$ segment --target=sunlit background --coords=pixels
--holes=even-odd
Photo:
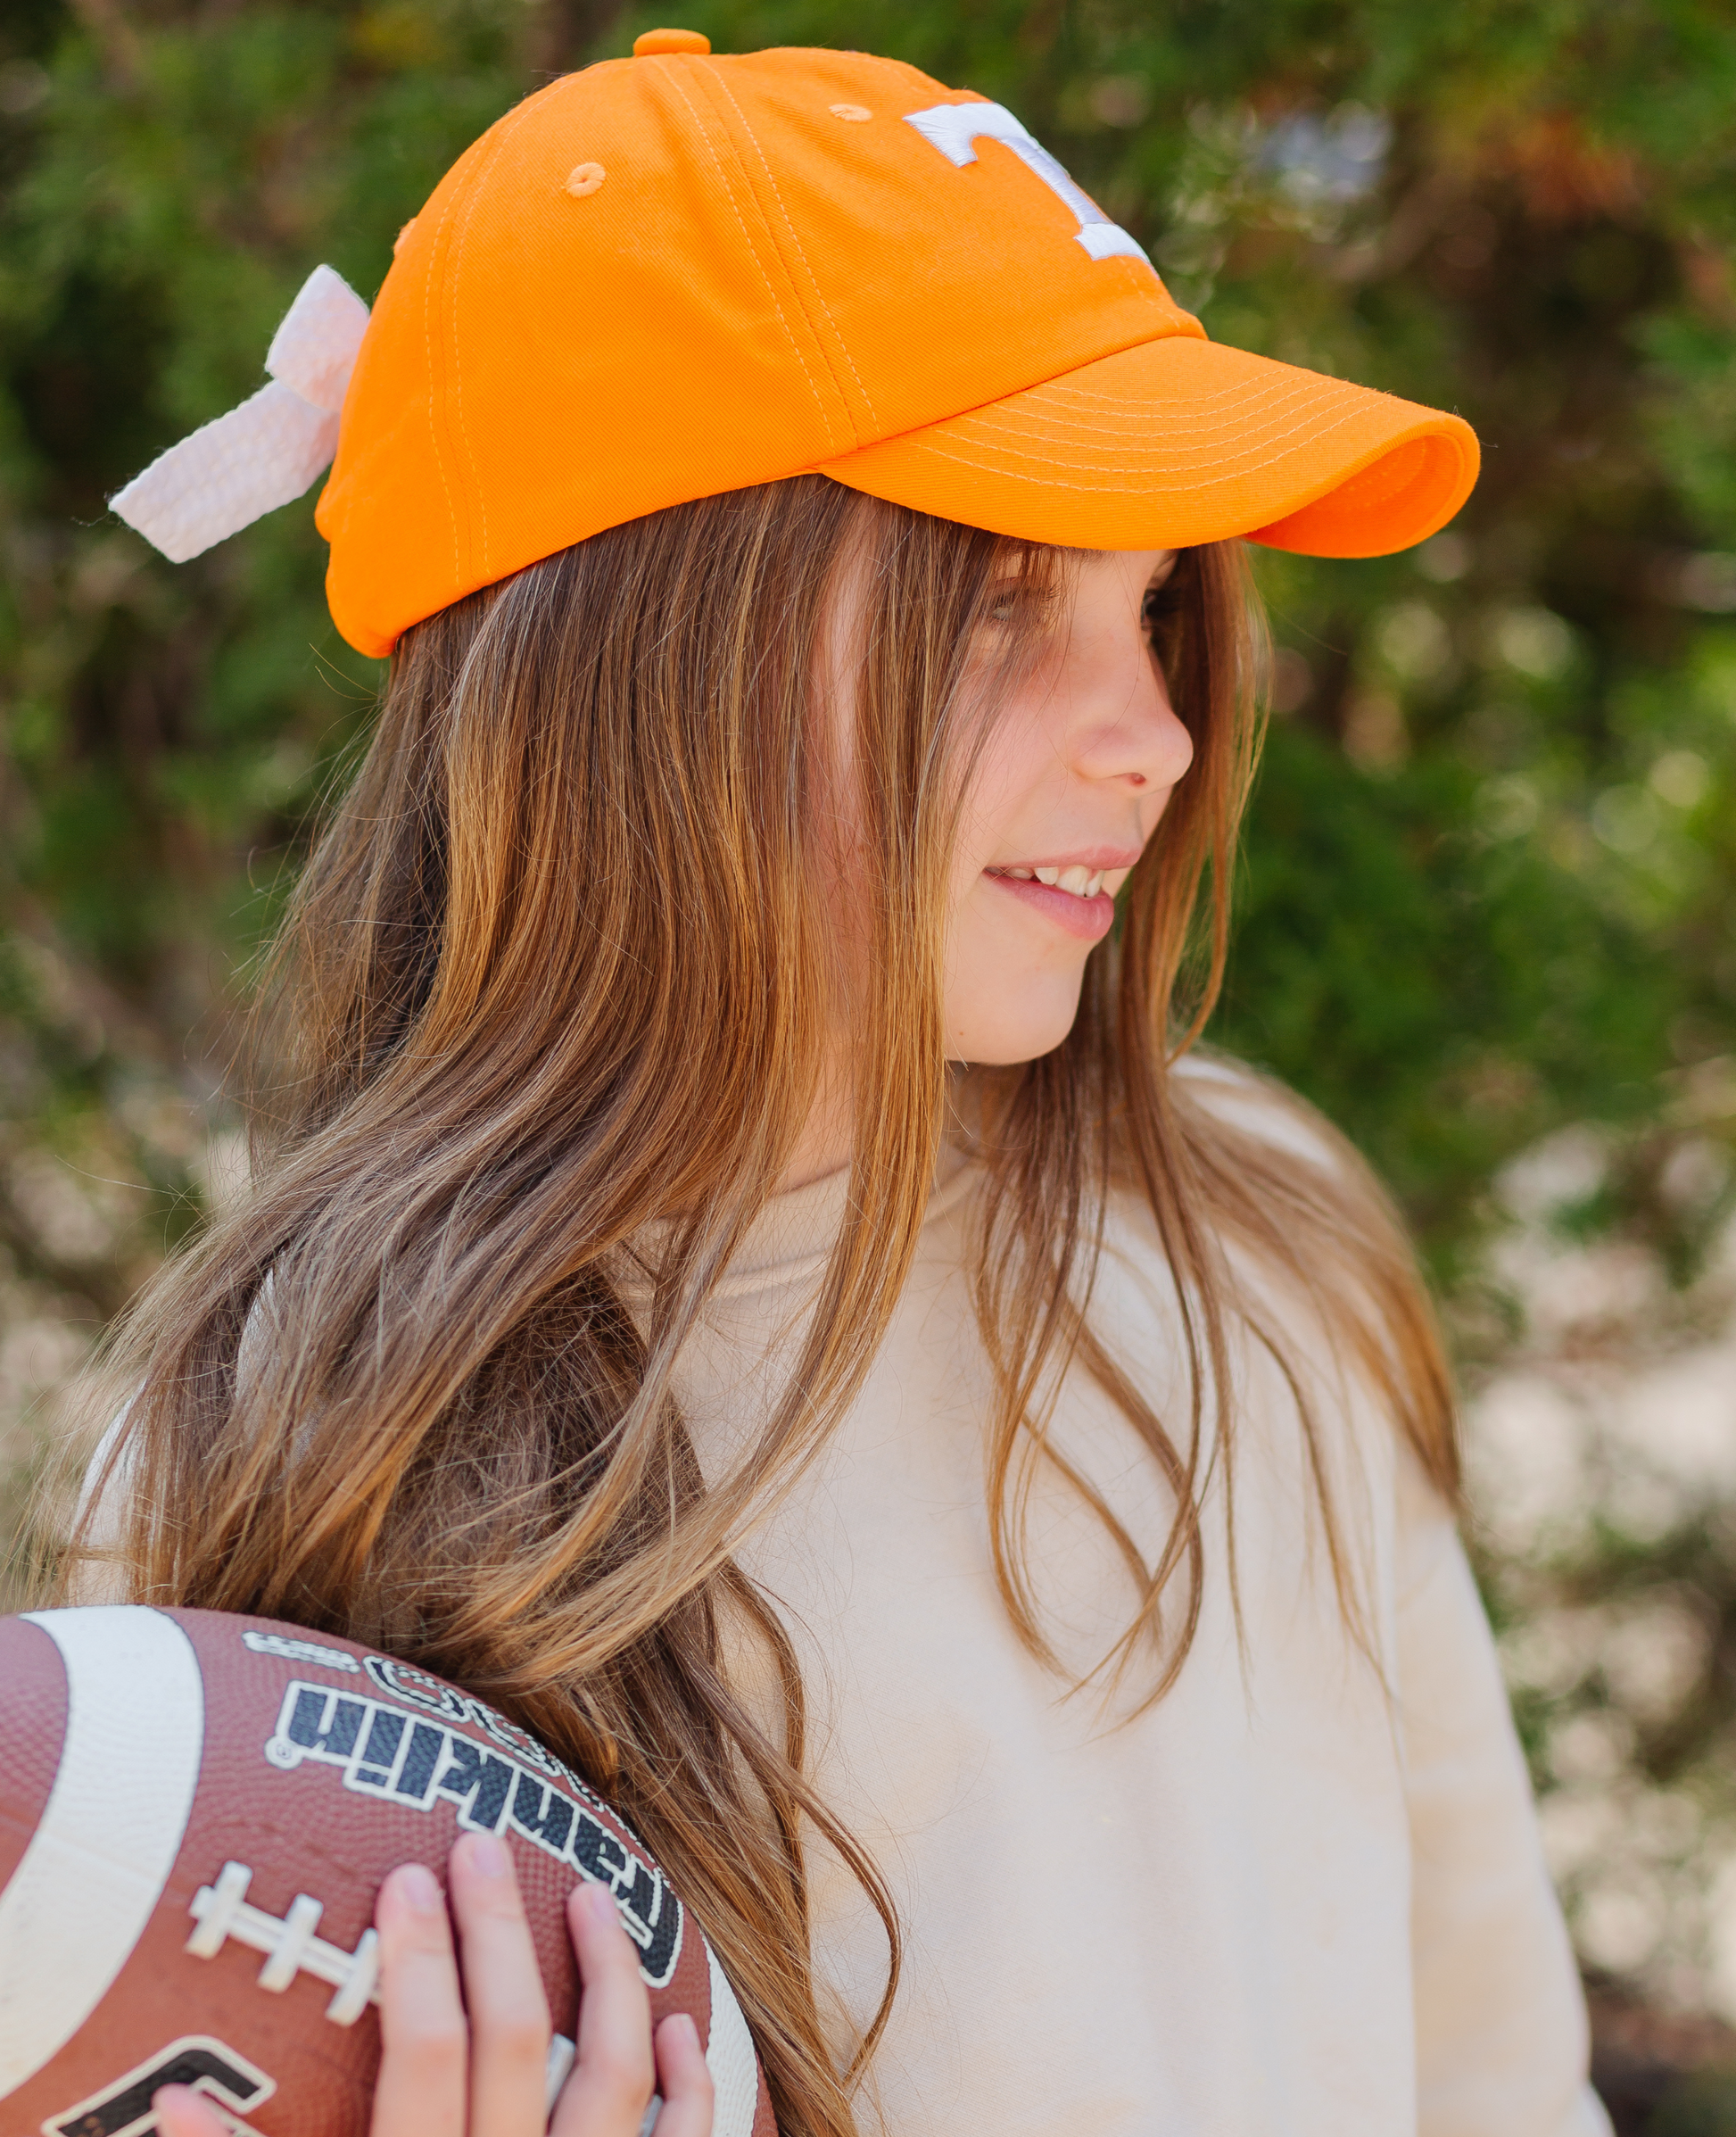
[[[793,41],[872,47],[1008,103],[1142,242],[1214,335],[1463,411],[1485,441],[1484,481],[1459,523],[1412,555],[1367,564],[1261,560],[1277,640],[1272,739],[1255,811],[1230,990],[1213,1036],[1291,1078],[1352,1133],[1393,1181],[1426,1246],[1463,1371],[1478,1557],[1542,1800],[1545,1835],[1595,1996],[1600,2078],[1625,2133],[1687,2137],[1736,2131],[1736,14],[1721,0],[1028,0],[898,8],[696,0],[675,16],[726,52]],[[178,571],[106,515],[103,498],[166,444],[256,388],[271,328],[310,267],[327,260],[371,297],[397,231],[458,150],[528,88],[665,19],[591,0],[6,0],[0,33],[0,1441],[9,1534],[56,1425],[55,1393],[142,1276],[239,1178],[239,1142],[219,1081],[248,959],[296,866],[310,810],[378,682],[325,617],[310,501]]]

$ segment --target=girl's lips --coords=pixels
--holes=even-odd
[[[1088,899],[1032,881],[1020,880],[985,870],[988,880],[1077,939],[1095,942],[1108,933],[1114,918],[1114,899],[1105,892]]]

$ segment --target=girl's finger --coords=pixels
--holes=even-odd
[[[655,2051],[659,2089],[664,2101],[656,2126],[656,2137],[711,2137],[714,2114],[714,2087],[693,2019],[681,2012],[665,2018],[656,2031]]]
[[[450,1876],[464,1990],[470,2025],[469,2137],[541,2137],[546,2125],[545,2081],[551,2030],[547,2000],[509,1851],[502,1841],[486,1834],[463,1835],[451,1851]]]
[[[152,2106],[159,2137],[228,2137],[229,2126],[207,2100],[187,2086],[173,2085],[161,2088],[153,2097]]]
[[[395,1869],[382,1885],[375,1914],[381,1942],[381,2023],[383,2051],[370,2128],[372,2137],[465,2137],[467,2033],[444,1896],[433,1873],[417,1863]]]
[[[606,1885],[584,1883],[568,1897],[567,1918],[583,1985],[579,2017],[576,2062],[557,2105],[550,2137],[637,2137],[652,2093],[654,2075],[649,1997],[640,1973],[637,1950],[623,1927],[613,1895]]]

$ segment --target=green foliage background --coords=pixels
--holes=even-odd
[[[1644,1243],[1686,1290],[1731,1208],[1727,1170],[1696,1197],[1659,1189],[1682,1139],[1732,1145],[1736,885],[1736,13],[1725,0],[965,0],[921,6],[810,0],[690,0],[680,18],[723,52],[809,42],[892,53],[1010,104],[1147,249],[1214,336],[1463,411],[1484,440],[1485,476],[1456,528],[1417,553],[1364,564],[1261,559],[1277,644],[1275,725],[1252,824],[1231,982],[1214,1035],[1286,1076],[1348,1129],[1396,1185],[1426,1243],[1472,1363],[1512,1336],[1512,1308],[1479,1273],[1501,1165],[1567,1122],[1607,1123],[1624,1155],[1578,1222]],[[254,390],[274,324],[310,266],[326,259],[371,297],[399,229],[459,148],[550,73],[620,51],[657,17],[591,0],[9,0],[0,30],[0,1218],[13,1307],[95,1326],[198,1210],[211,1181],[187,1101],[208,1113],[237,972],[269,918],[321,783],[366,715],[377,676],[330,628],[310,500],[178,569],[105,515],[104,498],[167,443]],[[90,1182],[84,1230],[42,1185],[45,1151]],[[1736,1580],[1725,1557],[1704,1575],[1729,1661]],[[1696,1757],[1731,1727],[1729,1685],[1707,1709]]]
[[[1139,236],[1219,336],[1462,410],[1484,438],[1487,472],[1458,529],[1426,552],[1368,564],[1261,559],[1280,645],[1279,720],[1253,825],[1236,969],[1219,1036],[1269,1062],[1348,1124],[1401,1189],[1444,1272],[1456,1269],[1493,1166],[1559,1120],[1655,1116],[1674,1073],[1731,1048],[1736,964],[1725,916],[1736,847],[1736,374],[1730,343],[1736,17],[1708,4],[1433,7],[1424,0],[867,8],[697,0],[684,18],[725,51],[781,42],[852,43],[893,53],[1011,103]],[[0,230],[0,683],[5,691],[5,914],[100,978],[176,1055],[221,967],[257,935],[324,769],[364,709],[376,678],[325,618],[310,512],[288,510],[186,569],[166,567],[104,514],[104,497],[163,444],[255,388],[269,333],[309,264],[326,258],[371,295],[396,232],[458,149],[539,79],[629,42],[637,14],[505,0],[269,6],[12,0],[0,59],[5,195]],[[14,1009],[44,1015],[14,959]]]

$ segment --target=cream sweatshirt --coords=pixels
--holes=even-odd
[[[1385,1422],[1350,1387],[1322,1400],[1380,1669],[1349,1641],[1310,1509],[1294,1399],[1260,1354],[1239,1358],[1236,1527],[1243,1643],[1231,1608],[1221,1478],[1207,1493],[1205,1596],[1197,1637],[1173,1689],[1135,1717],[1038,1665],[1014,1637],[991,1570],[982,1455],[988,1380],[963,1269],[979,1166],[954,1155],[930,1202],[915,1263],[867,1384],[817,1465],[749,1536],[740,1556],[790,1628],[808,1685],[818,1785],[883,1871],[905,1925],[905,1972],[863,2107],[899,2137],[1608,2137],[1609,2125],[1587,2082],[1585,2017],[1487,1626],[1452,1520]],[[777,1197],[756,1225],[682,1362],[680,1390],[707,1473],[715,1478],[756,1429],[799,1333],[845,1206],[845,1175]],[[1040,1477],[1028,1534],[1041,1600],[1068,1669],[1089,1670],[1124,1625],[1133,1597],[1100,1526],[1072,1493]],[[1093,1321],[1170,1418],[1186,1417],[1175,1293],[1148,1214],[1118,1203],[1093,1298]],[[1082,1379],[1062,1384],[1054,1435],[1150,1553],[1169,1529],[1172,1502],[1126,1425]],[[843,2042],[873,2014],[886,1975],[884,1937],[853,1879],[817,1845],[811,1852],[816,1975]],[[1195,1064],[1196,1089],[1277,1139],[1297,1137],[1232,1070]]]
[[[1243,1649],[1231,1610],[1221,1483],[1208,1494],[1204,1614],[1178,1682],[1142,1715],[1075,1692],[1024,1651],[1001,1603],[991,1564],[982,1461],[988,1379],[962,1268],[980,1167],[964,1160],[936,1190],[897,1315],[861,1395],[814,1470],[753,1533],[741,1556],[795,1636],[810,1689],[819,1785],[888,1878],[907,1935],[905,1978],[872,2073],[872,2094],[894,2137],[1599,2137],[1609,2125],[1588,2083],[1585,2017],[1484,1615],[1451,1520],[1389,1427],[1350,1389],[1325,1403],[1381,1670],[1347,1639],[1304,1480],[1294,1402],[1260,1355],[1243,1355],[1235,1501]],[[680,1391],[712,1477],[756,1428],[807,1311],[847,1192],[842,1174],[778,1198],[760,1218],[682,1363]],[[1127,1619],[1132,1594],[1095,1518],[1053,1479],[1038,1482],[1029,1535],[1042,1600],[1069,1668],[1089,1669]],[[1148,1215],[1117,1205],[1092,1305],[1094,1322],[1173,1416],[1184,1416],[1175,1294]],[[1080,1377],[1062,1386],[1054,1432],[1148,1550],[1168,1530],[1172,1503],[1128,1427]],[[850,1876],[814,1851],[814,1953],[823,1996],[858,2028],[872,2015],[885,1976],[885,1940]],[[1215,1103],[1261,1112],[1252,1084],[1208,1066]]]

